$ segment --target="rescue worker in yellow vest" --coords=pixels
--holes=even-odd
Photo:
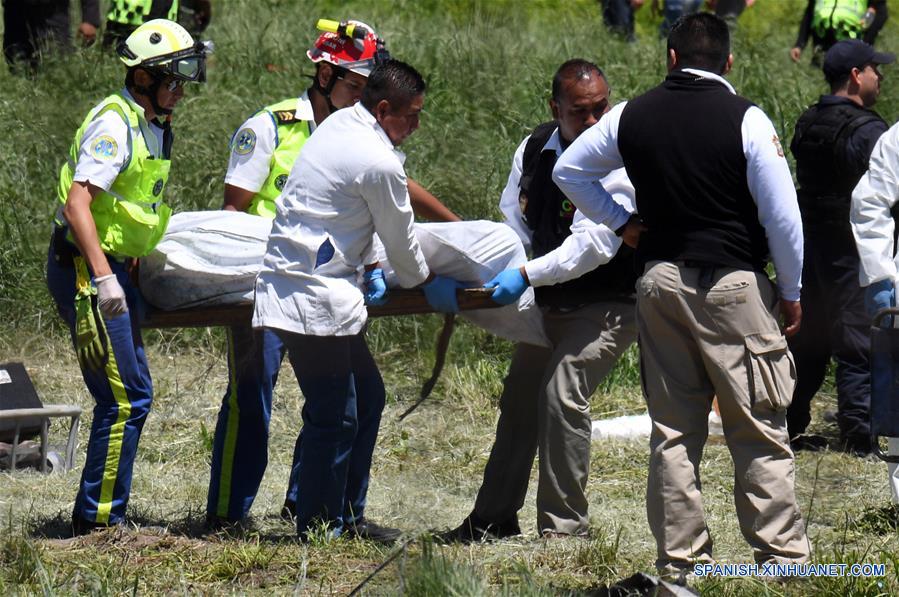
[[[147,21],[158,18],[164,18],[174,22],[178,21],[180,4],[179,0],[111,0],[109,11],[106,18],[106,28],[103,39],[104,46],[114,46],[129,36],[138,26]],[[192,22],[187,26],[195,33],[202,32],[211,20],[211,0],[186,0],[182,3],[192,12]]]
[[[369,26],[356,20],[340,23],[323,21],[319,24],[336,30],[322,33],[306,54],[316,67],[313,83],[300,97],[284,100],[262,109],[245,121],[232,137],[230,158],[225,180],[224,209],[245,212],[272,219],[276,213],[275,203],[304,144],[316,127],[335,111],[358,103],[374,64],[389,57],[383,43]],[[240,521],[248,515],[267,465],[268,432],[273,390],[285,351],[280,339],[270,330],[252,330],[249,320],[246,325],[232,327],[229,332],[229,381],[218,417],[214,439],[206,518],[212,527]],[[419,216],[432,221],[458,221],[458,217],[425,189],[410,179],[408,185],[412,208]],[[292,517],[296,500],[295,471],[293,471],[282,515]],[[294,459],[295,463],[301,440],[297,440]]]
[[[48,287],[62,318],[69,325],[84,380],[95,402],[84,470],[73,510],[73,531],[77,534],[123,521],[129,496],[133,464],[141,431],[152,401],[152,386],[138,324],[141,298],[130,277],[136,259],[148,254],[163,236],[172,211],[161,199],[169,174],[172,142],[171,113],[183,95],[185,82],[205,82],[205,63],[212,44],[195,41],[179,24],[159,18],[139,26],[117,49],[127,69],[124,89],[105,98],[90,111],[76,133],[68,158],[60,170],[55,228],[48,258]]]
[[[836,42],[847,39],[861,39],[866,29],[876,17],[881,4],[886,4],[877,0],[808,0],[794,47],[790,51],[790,57],[795,63],[800,61],[802,52],[811,36],[814,51],[811,63],[818,67],[824,55]],[[881,10],[884,19],[886,15],[885,5]]]

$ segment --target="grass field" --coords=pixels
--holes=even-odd
[[[537,123],[546,119],[551,74],[564,59],[577,56],[593,59],[606,70],[617,100],[631,97],[655,85],[664,76],[663,47],[648,9],[639,13],[639,43],[627,44],[605,33],[595,0],[399,0],[393,1],[219,0],[209,35],[218,47],[204,89],[190,89],[176,114],[175,160],[167,197],[177,210],[219,208],[229,136],[245,117],[263,105],[300,93],[312,70],[303,52],[313,39],[316,18],[357,18],[375,26],[396,56],[419,67],[430,84],[421,130],[405,145],[408,172],[464,217],[498,219],[497,204],[515,145]],[[76,539],[65,538],[80,471],[44,476],[34,473],[0,474],[0,594],[243,593],[346,594],[394,552],[358,541],[296,543],[293,527],[278,518],[302,399],[287,367],[276,390],[269,465],[248,529],[228,534],[202,530],[212,429],[226,378],[223,335],[218,330],[146,332],[156,391],[154,410],[147,421],[135,469],[129,526]],[[462,324],[453,339],[449,361],[433,398],[402,424],[396,421],[430,370],[439,317],[423,316],[374,321],[369,339],[387,382],[388,402],[375,458],[368,513],[374,520],[407,530],[408,547],[364,588],[370,594],[448,595],[577,593],[652,568],[656,549],[645,518],[646,441],[595,442],[590,483],[591,539],[536,540],[533,491],[521,514],[526,536],[513,541],[464,547],[439,547],[428,542],[427,530],[455,527],[470,510],[492,439],[499,393],[512,345]],[[92,407],[73,354],[44,286],[43,271],[58,170],[74,132],[87,110],[123,80],[119,63],[96,47],[64,59],[51,59],[34,81],[0,74],[4,150],[0,170],[0,362],[24,360],[44,401]],[[899,593],[899,542],[883,464],[829,452],[797,456],[797,490],[817,562],[886,563],[885,577],[816,579],[780,585],[750,579],[700,580],[695,586],[711,595],[887,595]],[[743,16],[734,44],[736,61],[731,83],[768,112],[786,142],[801,111],[825,89],[820,72],[788,61],[803,0],[760,0]],[[752,554],[739,533],[732,501],[733,469],[725,446],[713,442],[707,447],[702,470],[706,511],[721,562],[749,562]],[[635,352],[631,352],[593,399],[593,418],[642,412]],[[899,119],[899,69],[888,66],[878,111],[891,123]],[[894,16],[881,36],[881,48],[899,51],[899,1],[889,0]],[[835,404],[833,386],[825,386],[818,401],[813,429],[836,439],[836,429],[821,422],[820,411]]]

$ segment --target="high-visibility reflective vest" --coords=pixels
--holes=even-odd
[[[79,151],[85,130],[93,119],[108,111],[113,111],[123,118],[129,129],[130,158],[107,191],[100,192],[91,203],[90,210],[94,220],[100,245],[104,252],[116,257],[139,257],[149,254],[162,237],[167,227],[172,211],[161,199],[169,174],[171,163],[168,159],[152,158],[143,135],[134,135],[132,129],[148,127],[141,107],[119,94],[114,94],[105,99],[89,113],[77,131],[70,149],[69,158],[59,171],[58,198],[61,204],[57,212],[56,223],[63,226],[62,210],[72,184]],[[96,152],[105,150],[100,144],[113,142],[102,137],[97,140]]]
[[[110,9],[107,15],[107,20],[124,25],[138,26],[143,24],[149,15],[153,6],[153,0],[112,0]],[[166,15],[156,15],[162,18],[177,22],[178,18],[178,0],[172,0]]]
[[[862,22],[867,10],[867,0],[816,0],[812,20],[812,29],[819,38],[826,38],[828,31],[833,31],[837,40],[858,38],[862,31]]]
[[[302,147],[311,134],[311,126],[310,121],[300,119],[296,115],[299,100],[295,98],[273,104],[261,110],[257,114],[265,112],[271,116],[276,126],[276,138],[275,147],[270,163],[269,174],[262,186],[253,198],[247,210],[248,213],[273,219],[276,214],[275,201],[280,194],[296,159]]]

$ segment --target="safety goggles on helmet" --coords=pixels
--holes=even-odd
[[[210,41],[195,42],[192,47],[147,59],[135,65],[135,66],[152,70],[164,76],[171,76],[176,79],[195,82],[206,82],[206,57],[214,51],[214,44]],[[128,48],[124,46],[124,52],[129,52]]]

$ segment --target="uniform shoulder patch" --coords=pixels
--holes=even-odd
[[[279,125],[291,124],[299,122],[303,120],[297,117],[295,111],[291,110],[280,110],[273,113],[278,124]]]
[[[239,155],[246,155],[252,153],[255,148],[256,142],[256,133],[250,128],[243,128],[235,136],[232,145],[232,150]]]
[[[102,135],[92,139],[90,146],[90,152],[95,158],[103,160],[111,160],[117,155],[118,147],[117,142],[111,137],[107,135]]]

